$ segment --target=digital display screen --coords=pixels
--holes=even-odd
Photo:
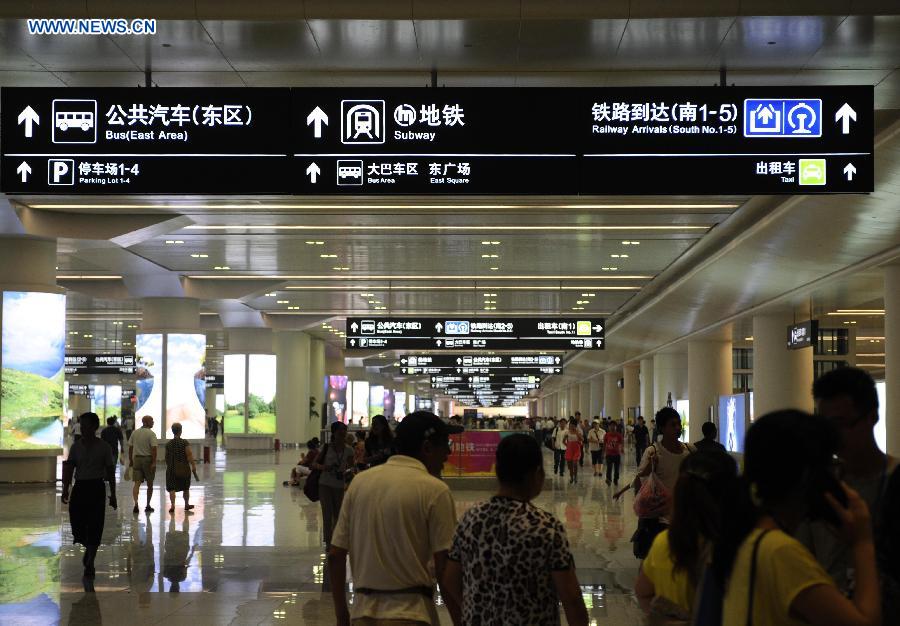
[[[246,387],[246,354],[226,354],[224,358],[224,430],[225,434],[234,433],[245,433],[245,420],[244,416]]]
[[[13,450],[59,448],[63,442],[63,400],[65,345],[65,296],[61,294],[7,291],[3,293],[2,312],[2,363],[0,409],[0,449]]]
[[[380,414],[384,415],[384,394],[385,390],[383,386],[371,386],[370,389],[369,412],[370,417]]]
[[[276,370],[277,356],[267,354],[250,354],[249,359],[249,370],[247,406],[248,414],[248,433],[275,434],[276,430]]]
[[[173,423],[182,423],[182,437],[186,439],[201,439],[205,437],[205,410],[206,376],[205,370],[206,338],[205,334],[167,334],[167,343],[166,428],[169,429]]]
[[[352,404],[351,415],[353,424],[361,424],[363,419],[368,419],[369,389],[369,383],[365,381],[353,381],[352,386]]]
[[[406,392],[400,391],[396,391],[394,394],[395,409],[394,407],[394,417],[397,421],[401,421],[403,417],[407,414],[407,396]]]
[[[136,351],[136,369],[137,407],[135,411],[136,423],[140,423],[142,416],[149,415],[154,417],[153,432],[160,438],[162,431],[162,402],[163,334],[138,334],[135,341]]]
[[[731,452],[744,453],[744,444],[747,427],[746,398],[744,394],[720,396],[718,404],[719,420],[719,435],[721,443]]]
[[[384,392],[383,400],[384,404],[383,414],[387,419],[391,419],[394,415],[395,410],[394,397],[394,391],[385,387]]]
[[[327,408],[328,412],[327,419],[329,424],[335,421],[347,423],[347,408],[348,380],[348,376],[330,375],[327,378]]]

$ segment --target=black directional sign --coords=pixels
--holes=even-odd
[[[453,194],[792,194],[864,192],[873,191],[874,93],[872,86],[807,87],[499,88],[354,88],[178,89],[3,88],[0,92],[0,190],[17,194],[188,193],[221,194],[243,193],[296,195]]]
[[[487,355],[477,355],[437,354],[435,355],[408,355],[400,358],[400,373],[407,375],[440,374],[501,374],[507,376],[548,375],[561,374],[563,368],[561,355],[548,354],[544,355]]]
[[[108,374],[118,374],[133,375],[135,371],[135,356],[131,354],[86,354],[84,355],[66,355],[64,365],[66,374],[70,375],[89,374],[97,375]]]
[[[391,349],[456,350],[460,349],[545,350],[587,350],[604,349],[605,320],[586,318],[466,318],[461,316],[454,318],[347,318],[347,325],[346,349]]]

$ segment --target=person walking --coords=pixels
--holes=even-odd
[[[166,465],[166,490],[169,494],[170,504],[169,514],[175,512],[176,492],[183,492],[185,514],[190,515],[194,506],[189,503],[190,495],[191,475],[199,482],[196,465],[189,442],[182,438],[182,423],[173,423],[171,427],[173,438],[166,443],[165,455]]]
[[[139,514],[139,496],[141,484],[146,481],[147,485],[145,513],[151,513],[155,510],[151,506],[158,450],[158,440],[152,429],[154,422],[153,416],[145,415],[142,419],[142,427],[134,431],[129,441],[129,464],[132,469],[133,489],[132,489],[134,505],[133,514]]]
[[[560,418],[551,435],[554,454],[554,476],[557,472],[562,477],[565,472],[565,455],[566,445],[565,440],[568,430],[567,422],[564,418]]]
[[[385,463],[396,451],[393,434],[384,415],[377,415],[372,418],[372,423],[369,434],[365,441],[365,462],[369,468],[371,467]]]
[[[568,431],[565,436],[565,458],[568,466],[569,474],[569,484],[577,484],[577,476],[579,465],[579,461],[582,456],[584,444],[584,437],[579,422],[573,418],[569,423]]]
[[[327,556],[337,626],[350,626],[352,616],[346,599],[347,559],[349,555],[355,594],[352,610],[353,625],[440,625],[434,600],[435,582],[441,583],[443,597],[454,624],[460,624],[458,603],[445,591],[444,572],[456,525],[455,505],[449,488],[439,477],[450,452],[449,435],[462,432],[462,427],[446,424],[432,412],[418,411],[406,416],[396,429],[397,453],[382,464],[359,474],[349,486]]]
[[[326,546],[330,546],[333,532],[342,506],[349,471],[353,470],[354,449],[347,441],[347,425],[341,422],[332,422],[331,427],[331,441],[323,446],[313,467],[321,472],[319,480],[319,495],[323,518],[323,533]]]
[[[444,576],[444,592],[461,610],[461,624],[510,624],[536,626],[556,626],[560,624],[560,600],[569,625],[587,626],[588,617],[564,526],[555,516],[534,506],[531,501],[541,493],[545,478],[541,448],[537,441],[525,435],[514,434],[502,439],[496,450],[496,474],[500,486],[497,494],[488,501],[474,506],[467,511],[455,532]]]
[[[111,417],[106,420],[107,426],[100,432],[100,438],[106,442],[111,448],[114,460],[122,459],[122,463],[124,463],[125,453],[125,446],[123,434],[116,421],[116,417]]]
[[[104,526],[107,493],[104,481],[109,482],[110,490],[108,504],[114,511],[117,507],[115,472],[115,463],[110,446],[95,436],[100,424],[99,418],[95,413],[89,412],[80,415],[81,437],[71,445],[68,457],[63,464],[63,480],[61,502],[69,507],[70,523],[74,542],[84,545],[85,552],[82,560],[85,578],[92,579],[96,574],[95,559],[102,537]],[[74,477],[75,484],[70,493],[70,486]]]
[[[708,421],[702,424],[701,430],[703,434],[703,438],[695,443],[694,446],[698,451],[706,450],[710,450],[722,452],[726,452],[726,447],[716,440],[718,431],[716,425],[712,422]]]
[[[602,477],[603,459],[603,441],[606,434],[604,430],[600,427],[600,422],[595,419],[588,434],[588,447],[591,457],[591,461],[593,469],[593,475]]]
[[[633,433],[636,456],[636,466],[640,464],[643,455],[649,443],[650,433],[646,425],[643,417],[639,416],[633,429]]]
[[[609,421],[609,427],[603,439],[604,453],[606,464],[606,483],[608,487],[614,482],[618,487],[620,477],[621,459],[624,449],[624,439],[622,433],[619,432],[619,427],[618,423],[614,421]]]

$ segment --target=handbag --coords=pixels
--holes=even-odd
[[[304,495],[312,502],[318,502],[320,499],[320,492],[319,485],[321,474],[321,470],[316,469],[312,469],[310,474],[307,477],[303,489]],[[327,450],[328,444],[325,444],[320,454],[316,458],[314,462],[318,461],[320,455],[324,461]]]
[[[650,446],[655,449],[651,457],[651,472],[641,483],[640,488],[634,500],[633,507],[635,514],[640,518],[659,518],[669,510],[671,503],[671,494],[656,473],[657,461],[655,446]]]

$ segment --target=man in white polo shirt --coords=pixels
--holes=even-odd
[[[356,597],[352,611],[352,626],[377,626],[384,623],[396,626],[440,625],[433,599],[435,580],[441,580],[457,523],[454,504],[449,488],[439,477],[450,450],[449,435],[461,432],[463,427],[446,424],[433,413],[421,411],[406,416],[397,428],[395,439],[398,452],[385,463],[362,472],[354,478],[344,498],[329,552],[330,578],[337,622],[341,626],[350,626],[351,620],[346,598],[346,560],[349,553]],[[459,607],[443,595],[455,624],[459,619]]]
[[[128,444],[129,460],[132,471],[133,486],[134,514],[139,512],[139,496],[140,486],[143,481],[147,481],[147,502],[144,512],[149,513],[154,511],[151,505],[156,466],[158,447],[157,437],[152,429],[154,421],[152,416],[147,415],[142,418],[142,427],[133,432]]]

